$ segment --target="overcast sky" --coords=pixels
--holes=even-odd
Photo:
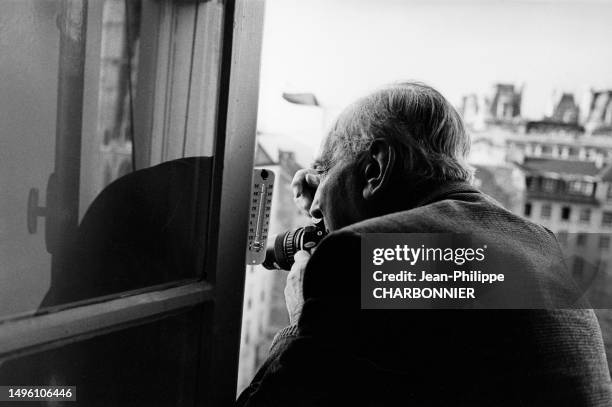
[[[592,87],[612,87],[612,1],[477,0],[267,0],[262,60],[259,128],[265,132],[289,126],[278,113],[282,91],[305,91],[315,93],[322,103],[334,110],[345,105],[357,97],[383,84],[400,80],[415,79],[434,85],[456,105],[465,93],[485,91],[493,82],[525,84],[523,108],[526,116],[537,119],[541,116],[552,91],[556,89],[581,93]]]

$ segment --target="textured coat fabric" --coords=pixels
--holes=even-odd
[[[275,340],[269,357],[238,401],[239,406],[317,406],[342,405],[388,406],[612,406],[612,388],[599,326],[592,310],[569,309],[375,310],[360,310],[360,238],[365,233],[482,233],[499,242],[519,261],[523,269],[545,288],[559,287],[558,277],[545,275],[551,257],[561,257],[560,248],[551,232],[503,209],[492,199],[466,185],[455,184],[436,191],[413,209],[367,220],[332,233],[320,245],[309,261],[304,276],[304,307],[297,325],[281,331]]]

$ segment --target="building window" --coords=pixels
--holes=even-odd
[[[552,179],[543,179],[542,184],[542,190],[546,192],[555,192],[556,186],[556,180]]]
[[[603,250],[608,250],[610,246],[610,236],[608,235],[601,235],[599,241],[599,248]]]
[[[612,226],[612,212],[604,212],[602,218],[602,226],[604,226],[608,227]]]
[[[561,212],[561,219],[565,221],[568,221],[570,218],[571,212],[571,208],[568,206],[563,206]]]
[[[591,214],[591,209],[587,208],[584,208],[580,210],[579,219],[582,222],[586,222],[586,223],[590,222]]]
[[[608,187],[607,194],[607,199],[608,201],[612,201],[612,185],[611,183]]]
[[[580,181],[571,181],[568,186],[569,192],[574,193],[581,193],[582,191],[582,187],[583,183]]]
[[[570,147],[568,151],[568,154],[569,158],[577,158],[579,154],[579,150],[575,148]]]
[[[571,181],[570,183],[569,181],[568,189],[570,193],[579,194],[588,196],[592,194],[593,190],[593,184],[589,182],[579,181]]]
[[[576,239],[576,245],[581,247],[586,245],[588,237],[588,235],[584,233],[578,233]]]
[[[530,203],[526,203],[524,207],[524,215],[527,217],[531,216],[532,206],[532,204]]]
[[[565,159],[567,158],[569,154],[569,150],[567,146],[559,146],[560,152],[560,157]]]
[[[551,213],[552,209],[551,210],[551,205],[547,204],[541,206],[541,218],[545,219],[549,219],[551,217]],[[612,218],[611,221],[612,223]]]

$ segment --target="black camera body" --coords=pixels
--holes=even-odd
[[[268,239],[265,258],[263,265],[266,269],[290,270],[294,262],[294,254],[303,249],[309,251],[316,247],[319,243],[328,233],[325,228],[323,220],[321,220],[316,223],[305,227],[301,227],[294,230],[279,234],[274,239]]]

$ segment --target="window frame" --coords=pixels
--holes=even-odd
[[[208,281],[180,281],[159,286],[145,288],[138,293],[124,293],[38,312],[15,316],[0,322],[0,362],[51,349],[166,317],[171,312],[211,301],[215,303],[212,321],[200,320],[201,332],[210,332],[213,337],[200,339],[201,361],[197,381],[198,387],[196,405],[227,405],[235,401],[245,269],[245,251],[242,246],[236,247],[236,241],[247,241],[249,195],[254,156],[259,85],[259,73],[263,25],[264,0],[213,0],[206,2],[190,2],[165,0],[151,3],[164,7],[179,5],[195,13],[196,26],[192,27],[196,43],[202,45],[200,36],[208,34],[205,7],[211,1],[224,6],[221,47],[219,51],[219,76],[213,76],[208,85],[218,84],[218,90],[200,89],[206,78],[200,77],[188,94],[188,108],[185,112],[186,131],[195,131],[203,126],[199,116],[206,107],[206,98],[217,97],[216,141],[204,147],[213,152],[213,185],[211,193],[209,232],[205,269],[208,273]],[[204,63],[204,50],[191,46],[199,60],[195,64]],[[140,115],[154,114],[155,108],[148,112],[144,109]],[[232,166],[223,166],[224,162],[231,162]]]

